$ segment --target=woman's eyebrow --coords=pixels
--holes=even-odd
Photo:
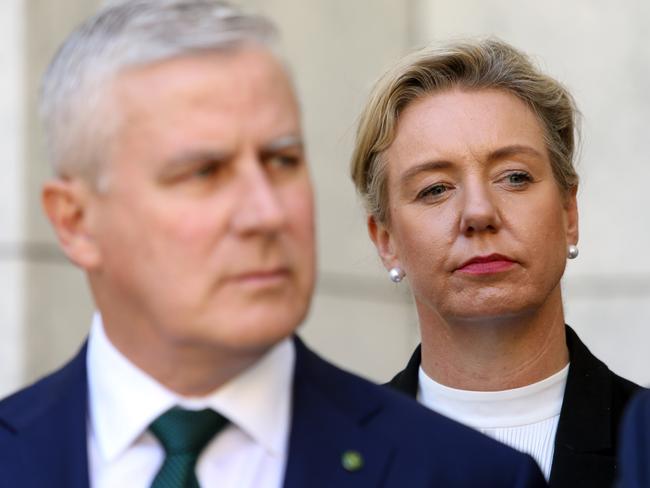
[[[493,151],[488,155],[487,160],[488,162],[492,162],[508,158],[517,155],[523,154],[532,156],[538,158],[542,158],[545,156],[537,150],[530,146],[519,144],[514,144],[497,149]]]
[[[424,173],[440,170],[447,169],[451,167],[452,163],[446,160],[436,160],[422,163],[412,167],[407,170],[401,175],[400,180],[401,185],[408,185],[409,182],[419,174]]]

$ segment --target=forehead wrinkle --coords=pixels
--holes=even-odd
[[[158,93],[173,99],[174,95],[183,95],[184,101],[200,105],[206,101],[215,101],[210,88],[217,84],[216,88],[229,90],[229,95],[218,100],[219,105],[226,106],[240,104],[242,100],[248,101],[253,105],[257,104],[255,97],[263,96],[276,85],[288,82],[288,78],[279,62],[263,48],[247,48],[243,47],[232,52],[209,52],[183,55],[146,64],[128,67],[115,74],[115,83],[126,96],[138,100],[139,96],[138,90],[146,90],[146,93]],[[233,85],[232,71],[242,74]],[[173,77],[168,77],[169,72],[173,73]],[[209,71],[206,77],[206,66]]]
[[[488,156],[488,161],[496,161],[506,159],[513,156],[520,155],[528,155],[540,159],[544,159],[544,154],[541,153],[533,147],[525,144],[514,144],[499,148],[491,152]]]
[[[518,156],[526,156],[541,160],[545,160],[545,155],[530,145],[526,144],[513,143],[502,146],[495,149],[489,148],[469,148],[472,160],[481,166],[486,167],[504,160]]]

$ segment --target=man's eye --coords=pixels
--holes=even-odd
[[[207,163],[201,166],[195,171],[194,170],[193,176],[203,179],[212,177],[216,174],[219,168],[219,164],[215,162],[211,163]]]
[[[284,168],[292,168],[298,166],[300,163],[301,159],[299,156],[287,154],[279,154],[271,156],[267,159],[267,165],[271,167]]]
[[[419,193],[418,193],[417,199],[430,198],[435,198],[440,196],[444,194],[449,189],[447,185],[440,183],[441,184],[436,184],[428,187],[423,190]]]

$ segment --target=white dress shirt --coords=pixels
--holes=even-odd
[[[538,463],[547,481],[549,479],[554,449],[554,443],[569,369],[568,365],[559,372],[539,382],[520,388],[491,392],[459,390],[442,385],[427,376],[421,366],[419,370],[418,398],[420,402],[433,410],[468,426],[472,427],[493,438],[520,451],[530,454]]]
[[[158,440],[146,430],[153,420],[175,405],[194,410],[211,408],[229,419],[231,423],[206,446],[198,460],[196,471],[200,486],[227,488],[274,488],[282,486],[287,456],[292,383],[295,354],[293,342],[288,338],[272,348],[261,360],[208,396],[197,398],[184,398],[167,389],[134,365],[113,346],[105,334],[100,315],[95,314],[88,342],[87,359],[89,390],[88,444],[90,481],[93,488],[149,487],[164,460],[164,451]]]

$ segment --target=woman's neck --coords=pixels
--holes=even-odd
[[[564,318],[559,287],[557,293],[553,293],[542,307],[537,310],[501,318],[491,318],[487,320],[464,320],[448,321],[438,315],[428,314],[418,306],[422,340],[422,367],[427,375],[439,383],[453,388],[478,391],[497,391],[521,387],[541,380],[550,376],[565,367],[569,360],[565,336]]]

